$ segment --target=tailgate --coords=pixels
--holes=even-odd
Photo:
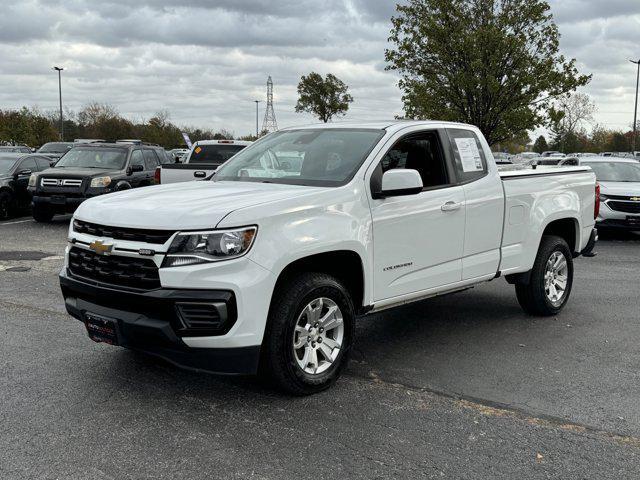
[[[166,165],[162,165],[160,169],[160,184],[166,184],[190,181],[204,180],[214,174],[219,165],[207,164],[170,164]]]

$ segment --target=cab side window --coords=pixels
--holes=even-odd
[[[141,150],[134,150],[131,154],[130,162],[130,166],[136,165],[140,165],[144,167],[144,160],[143,155]]]
[[[385,155],[380,163],[381,168],[383,173],[388,170],[400,168],[417,170],[421,176],[424,188],[431,188],[449,184],[445,160],[439,139],[437,131],[428,131],[411,134],[397,141]]]
[[[39,157],[35,159],[38,167],[38,171],[42,171],[46,169],[50,168],[51,160],[41,157]]]
[[[155,170],[159,163],[158,158],[156,154],[153,150],[149,150],[145,149],[144,152],[144,156],[145,170]]]
[[[453,152],[456,174],[460,183],[467,183],[483,177],[487,174],[488,170],[486,158],[481,144],[477,136],[473,131],[461,129],[446,129],[448,134]]]
[[[36,162],[34,158],[29,158],[24,160],[23,160],[18,168],[18,172],[25,170],[30,170],[28,171],[34,172],[39,171]]]

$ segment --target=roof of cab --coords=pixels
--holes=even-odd
[[[435,127],[436,126],[462,127],[466,129],[478,129],[474,125],[454,122],[431,120],[381,120],[379,121],[373,121],[363,122],[349,121],[326,123],[320,123],[286,127],[282,130],[317,129],[371,129],[392,131],[396,131],[405,128],[415,126]]]

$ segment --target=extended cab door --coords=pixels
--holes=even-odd
[[[504,193],[501,180],[495,163],[488,161],[490,150],[483,137],[472,129],[450,128],[445,130],[449,138],[455,171],[458,183],[463,186],[466,206],[466,219],[464,237],[464,246],[462,266],[462,279],[467,280],[495,275],[499,267],[504,213]]]
[[[420,173],[424,188],[418,194],[371,199],[373,231],[374,297],[377,301],[444,286],[461,281],[463,245],[465,221],[465,201],[463,187],[455,185],[452,166],[447,162],[443,146],[444,132],[433,129],[414,131],[398,139],[384,155],[371,176],[371,183],[379,181],[385,171],[397,168],[415,169]]]

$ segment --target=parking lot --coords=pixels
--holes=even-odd
[[[51,225],[38,224],[26,217],[0,223],[0,478],[299,478],[635,478],[640,467],[640,371],[638,287],[640,283],[640,235],[620,234],[602,238],[595,259],[578,258],[572,300],[556,318],[531,318],[522,313],[511,286],[501,279],[465,292],[426,301],[359,320],[356,344],[349,367],[334,389],[306,398],[288,398],[250,378],[221,377],[188,372],[141,354],[91,342],[79,322],[66,315],[57,282],[70,217],[57,217]]]

